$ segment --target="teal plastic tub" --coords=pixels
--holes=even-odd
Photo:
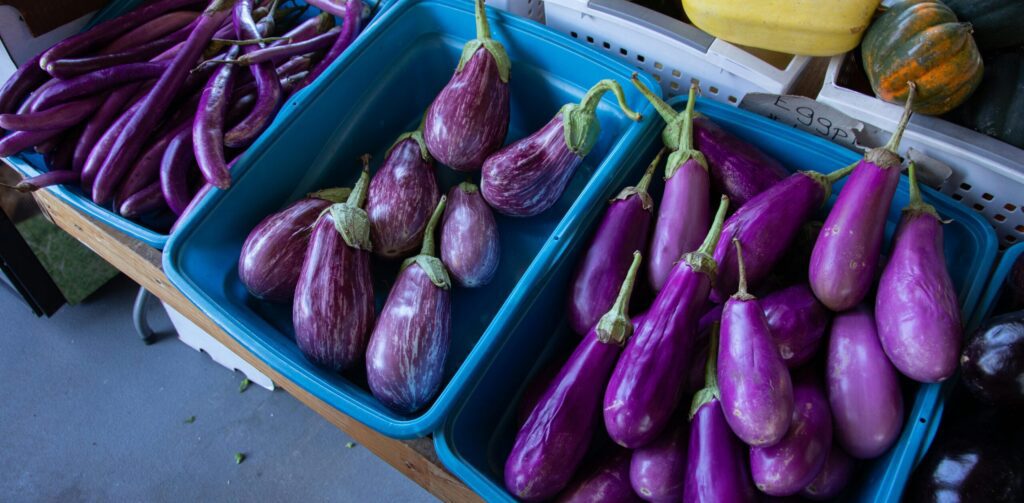
[[[512,62],[510,141],[528,135],[549,121],[564,103],[578,101],[593,84],[607,77],[622,82],[629,105],[646,117],[641,123],[628,120],[608,93],[597,110],[602,129],[597,145],[578,169],[556,206],[532,219],[497,217],[501,241],[501,263],[495,280],[483,289],[454,289],[450,351],[439,396],[424,410],[412,416],[397,415],[376,401],[367,390],[363,368],[342,376],[309,363],[294,344],[290,305],[276,305],[258,301],[247,294],[237,275],[238,252],[249,232],[261,219],[314,190],[354,183],[360,168],[359,155],[368,152],[374,155],[373,170],[379,166],[385,151],[399,134],[416,127],[423,112],[452,75],[464,43],[476,36],[472,2],[461,0],[400,0],[389,8],[350,49],[349,57],[334,66],[249,150],[247,163],[230,191],[213,193],[179,228],[164,253],[164,269],[173,283],[240,344],[282,375],[327,404],[386,435],[403,438],[426,435],[438,428],[465,389],[475,384],[483,364],[505,345],[515,327],[531,323],[524,315],[569,242],[574,242],[585,221],[639,153],[638,141],[651,136],[657,124],[653,109],[628,82],[632,70],[539,24],[488,9],[493,35],[506,46]],[[396,264],[378,263],[373,268],[379,310],[397,272]],[[466,179],[467,175],[438,166],[438,179],[443,190]]]
[[[552,357],[580,340],[566,325],[565,312],[570,278],[607,206],[591,206],[579,220],[582,225],[560,243],[565,248],[535,292],[524,319],[498,353],[485,363],[486,370],[435,437],[435,447],[444,465],[488,502],[514,501],[504,488],[503,467],[516,433],[515,417],[520,396],[533,377]],[[858,160],[861,156],[824,140],[728,105],[701,100],[695,108],[729,131],[764,150],[791,169],[829,172]],[[910,472],[934,431],[933,420],[941,409],[940,385],[910,385],[906,401],[908,413],[901,437],[891,450],[863,467],[848,497],[860,501],[898,501]],[[997,238],[983,217],[936,191],[923,187],[924,197],[951,223],[945,226],[945,252],[958,293],[965,319],[975,311],[997,251]],[[615,174],[613,183],[599,196],[605,201],[622,188],[637,181],[660,143],[657,131],[646,140],[644,155],[633,159],[628,168]],[[889,243],[904,205],[909,201],[907,180],[904,176],[889,212],[885,238]],[[669,102],[680,111],[685,105],[685,96]]]

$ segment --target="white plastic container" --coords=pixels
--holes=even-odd
[[[487,6],[499,9],[521,17],[527,18],[543,24],[545,16],[544,0],[487,0]]]

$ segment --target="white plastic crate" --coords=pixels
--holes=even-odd
[[[686,93],[692,80],[700,84],[704,96],[736,106],[746,93],[759,92],[785,94],[791,89],[810,58],[777,54],[770,61],[732,44],[715,38],[693,26],[641,6],[622,0],[545,0],[544,15],[548,26],[615,56],[627,63],[650,74],[661,83],[664,95],[668,97]]]
[[[1002,249],[1024,240],[1024,150],[977,132],[936,117],[914,115],[900,145],[903,150],[912,148],[949,166],[954,173],[940,190],[984,215],[996,230]],[[856,64],[848,54],[832,58],[818,100],[853,118],[889,132],[895,129],[903,107],[885,102],[875,97],[844,86],[845,76],[859,70],[848,65]]]
[[[492,7],[526,18],[536,21],[540,23],[544,23],[545,11],[544,4],[544,0],[487,0],[487,6]]]

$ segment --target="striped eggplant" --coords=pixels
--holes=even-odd
[[[364,156],[362,174],[346,202],[333,204],[321,214],[314,226],[295,291],[292,314],[296,343],[309,361],[336,371],[351,369],[364,355],[368,338],[374,322],[375,306],[370,265],[371,248],[368,217],[363,209],[369,182],[369,156]]]
[[[760,305],[765,314],[773,339],[784,363],[790,368],[796,368],[810,360],[817,352],[823,341],[831,313],[817,300],[807,283],[800,283],[771,293],[760,299]]]
[[[285,303],[292,301],[314,225],[323,211],[332,204],[346,201],[351,191],[346,188],[331,188],[312,193],[281,210],[266,217],[251,230],[241,249],[238,267],[239,278],[251,295],[263,300]]]
[[[628,305],[641,259],[640,253],[636,251],[630,270],[622,284],[616,303],[579,344],[536,405],[525,423],[518,432],[504,468],[505,487],[516,497],[526,501],[538,501],[550,498],[566,487],[585,455],[599,421],[601,392],[626,340],[633,334],[634,323],[628,316]]]
[[[386,258],[397,258],[409,255],[422,243],[425,228],[440,197],[432,160],[424,142],[421,129],[400,135],[388,151],[384,161],[371,180],[367,197],[366,209],[371,225],[371,240],[376,254]]]
[[[826,377],[828,396],[834,420],[836,439],[846,452],[858,459],[874,458],[886,451],[897,439],[902,430],[903,416],[903,401],[897,371],[886,356],[880,343],[875,320],[868,306],[862,306],[837,315],[833,321],[829,337]]]
[[[770,446],[778,443],[789,430],[793,406],[793,391],[789,373],[772,338],[770,328],[761,306],[756,297],[748,293],[745,279],[742,246],[739,240],[734,238],[740,274],[739,289],[725,304],[722,311],[720,349],[717,361],[719,394],[726,419],[736,436],[749,445],[756,447]]]
[[[676,502],[682,499],[685,481],[687,454],[687,447],[689,439],[689,425],[685,415],[677,414],[673,424],[666,428],[660,437],[650,444],[633,451],[630,468],[630,481],[634,491],[645,501],[656,502]]]
[[[467,42],[453,77],[438,95],[428,109],[425,120],[424,138],[430,154],[440,162],[457,171],[478,171],[487,157],[501,147],[507,133],[509,122],[509,93],[510,61],[502,44],[491,38],[483,0],[475,0],[476,32],[477,38]]]
[[[854,460],[833,442],[832,448],[824,465],[820,472],[810,484],[800,491],[800,495],[806,498],[818,501],[834,500],[846,487],[852,478],[854,466]]]
[[[708,165],[713,187],[730,198],[734,207],[739,209],[751,199],[787,177],[787,172],[781,163],[756,147],[733,135],[707,117],[698,114],[693,120],[695,146],[703,153]]]
[[[498,228],[491,208],[486,204],[477,186],[470,182],[464,182],[449,189],[447,207],[442,224],[441,237],[441,257],[456,283],[463,287],[470,288],[480,287],[489,284],[496,274],[501,254]]]
[[[629,503],[642,501],[634,492],[630,484],[629,474],[631,454],[628,450],[619,448],[607,454],[590,468],[582,471],[574,479],[570,486],[555,499],[558,503]]]
[[[530,217],[547,210],[556,203],[578,167],[597,142],[601,127],[595,110],[605,92],[613,91],[623,112],[632,120],[639,121],[642,117],[627,106],[621,86],[616,81],[605,79],[591,87],[578,104],[567,104],[540,130],[503,148],[491,155],[484,161],[481,176],[481,191],[488,204],[502,214],[517,217]]]
[[[963,334],[957,296],[947,269],[944,255],[942,222],[934,207],[923,202],[916,178],[915,164],[910,162],[910,202],[904,210],[893,241],[893,247],[879,283],[875,306],[878,334],[883,349],[897,369],[909,378],[922,382],[940,382],[951,376],[956,369]]]
[[[667,159],[664,178],[665,186],[649,251],[648,276],[654,291],[660,291],[679,257],[698,248],[706,235],[710,222],[710,179],[704,155],[693,147],[693,119],[697,88],[696,84],[691,84],[685,111],[679,114],[669,105],[652,93],[634,73],[631,81],[653,105],[667,124],[662,133],[663,142],[671,152]]]
[[[451,280],[443,263],[435,255],[435,232],[446,204],[446,198],[442,196],[427,225],[420,254],[404,261],[401,271],[390,292],[372,333],[366,355],[368,383],[372,394],[386,406],[399,413],[410,414],[422,408],[433,398],[440,386],[450,341],[451,301]]]
[[[653,201],[647,190],[654,170],[660,162],[663,152],[659,152],[635,187],[626,187],[611,201],[584,257],[580,263],[573,277],[568,309],[569,326],[578,334],[585,335],[612,305],[617,294],[617,290],[628,270],[633,252],[645,248],[653,212]]]
[[[866,297],[876,277],[888,211],[899,181],[901,161],[897,149],[910,117],[915,88],[914,83],[908,83],[910,90],[903,115],[894,134],[885,146],[869,150],[854,169],[839,195],[826,220],[813,250],[808,271],[810,285],[820,301],[831,310],[841,312],[857,306]]]
[[[673,270],[665,286],[657,295],[643,322],[638,325],[635,336],[631,339],[616,366],[605,393],[603,413],[606,428],[613,441],[629,448],[642,447],[657,438],[666,426],[682,394],[697,333],[697,324],[705,309],[705,305],[717,267],[710,254],[718,239],[728,206],[728,198],[723,196],[718,212],[705,240],[697,251],[684,255]]]

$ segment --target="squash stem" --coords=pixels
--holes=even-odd
[[[435,256],[435,231],[446,206],[447,197],[442,195],[426,227],[420,255]]]
[[[895,132],[884,148],[889,151],[898,154],[898,148],[909,121],[912,114],[912,105],[916,92],[916,84],[913,82],[907,82],[909,90],[903,113],[901,117]]]
[[[634,85],[649,102],[654,106],[656,110],[666,123],[672,122],[677,117],[677,112],[663,100],[657,96],[639,80],[638,74],[634,72],[631,77],[631,81]]]
[[[718,209],[712,224],[704,241],[696,253],[700,254],[711,255],[716,247],[720,237],[725,218],[729,205],[729,198],[723,195]]]
[[[632,263],[621,286],[617,297],[611,309],[601,317],[596,326],[595,331],[598,340],[603,343],[614,343],[622,346],[633,333],[633,326],[628,314],[628,308],[638,270],[642,260],[640,251],[634,251]]]

